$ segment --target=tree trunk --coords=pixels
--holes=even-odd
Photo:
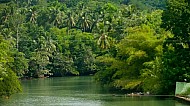
[[[19,45],[19,24],[17,25],[16,36],[16,47],[18,51]]]

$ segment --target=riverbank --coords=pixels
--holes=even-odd
[[[175,98],[176,100],[181,102],[184,103],[189,104],[190,106],[190,98],[179,96],[175,96]]]

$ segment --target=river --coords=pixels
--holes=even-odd
[[[103,89],[99,85],[94,83],[93,77],[63,77],[61,78],[47,78],[28,80],[24,80],[22,81],[23,91],[22,93],[15,94],[9,99],[0,99],[0,106],[188,106],[187,104],[183,104],[177,101],[176,101],[171,97],[151,97],[147,96],[137,97],[127,97],[123,95],[115,94],[111,93],[107,90]]]

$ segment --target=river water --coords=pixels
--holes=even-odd
[[[99,85],[94,82],[93,77],[63,77],[61,78],[50,78],[40,79],[26,80],[22,81],[23,91],[24,92],[13,95],[10,99],[0,99],[0,106],[188,106],[190,105],[179,103],[181,102],[176,101],[171,97],[151,97],[147,96],[137,97],[127,97],[123,95],[119,94],[114,94],[101,88]]]

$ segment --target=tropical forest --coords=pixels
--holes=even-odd
[[[83,76],[93,76],[96,82],[111,89],[124,92],[149,92],[152,94],[174,94],[176,82],[184,81],[190,81],[190,0],[0,0],[0,96],[10,96],[15,93],[22,92],[22,87],[21,82],[24,78],[30,80],[39,78],[50,77]]]

